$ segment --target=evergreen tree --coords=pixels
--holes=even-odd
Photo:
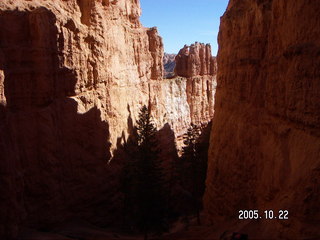
[[[124,152],[123,157],[125,159],[124,166],[122,170],[121,183],[121,190],[123,194],[123,210],[122,208],[123,216],[123,226],[125,230],[133,231],[136,227],[136,221],[138,214],[137,203],[136,205],[137,199],[137,194],[136,190],[137,186],[137,167],[138,145],[136,135],[134,136],[129,136],[128,140],[123,147]]]
[[[205,188],[205,181],[207,165],[207,158],[206,156],[207,152],[205,148],[207,146],[200,140],[201,128],[191,123],[191,126],[188,130],[184,137],[184,145],[182,152],[180,172],[182,186],[191,194],[192,200],[191,212],[195,213],[197,217],[198,224],[200,224],[200,211],[202,207],[202,198]]]
[[[138,226],[145,235],[146,240],[149,232],[159,233],[163,232],[165,227],[165,216],[166,208],[164,192],[164,180],[161,165],[158,156],[159,152],[156,134],[156,129],[152,121],[149,109],[144,105],[141,109],[139,115],[139,119],[137,122],[137,126],[139,150],[139,157],[137,163],[138,174],[137,178],[138,182],[137,190],[138,200],[138,209],[139,213]]]
[[[199,167],[198,171],[198,175],[199,177],[197,178],[198,182],[197,181],[198,189],[198,194],[199,198],[200,208],[202,208],[202,198],[204,194],[205,190],[205,184],[207,173],[208,156],[208,152],[210,141],[210,134],[212,125],[211,122],[206,125],[201,127],[201,132],[199,136],[198,140],[196,144],[196,151],[198,156],[199,162],[198,167]]]
[[[127,149],[132,151],[131,154],[123,170],[123,182],[122,187],[124,195],[124,208],[127,216],[127,220],[131,222],[138,230],[143,232],[146,240],[149,233],[160,233],[164,231],[166,227],[166,205],[163,173],[160,162],[158,158],[159,150],[156,135],[156,129],[153,123],[149,109],[144,105],[140,110],[139,117],[136,129],[137,131],[136,144],[131,144],[136,147]]]

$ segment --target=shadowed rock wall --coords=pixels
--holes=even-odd
[[[143,104],[150,104],[156,125],[160,130],[167,122],[174,133],[173,137],[181,136],[190,124],[191,118],[190,111],[191,107],[187,101],[188,83],[179,79],[163,80],[163,45],[156,28],[144,28],[139,21],[141,11],[138,0],[96,0],[44,1],[40,0],[20,1],[5,0],[0,2],[0,192],[0,236],[5,239],[17,235],[20,226],[45,229],[53,223],[79,217],[98,223],[108,224],[116,218],[119,209],[118,174],[121,168],[116,161],[109,162],[116,147],[124,142],[129,134],[128,119],[135,123],[139,110]]]
[[[256,1],[252,0],[239,1],[231,0],[227,9],[221,20],[219,39],[217,87],[215,109],[209,154],[207,189],[204,199],[206,212],[213,223],[227,219],[238,222],[238,210],[259,209],[261,213],[267,209],[272,209],[276,212],[280,209],[289,210],[289,220],[250,221],[243,229],[251,234],[249,238],[271,238],[278,239],[282,237],[292,239],[308,237],[319,237],[320,211],[319,207],[320,155],[320,53],[320,6],[316,1],[299,0],[295,1],[275,0]]]

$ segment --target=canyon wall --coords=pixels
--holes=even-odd
[[[162,61],[162,55],[156,56],[154,52],[162,52],[161,40],[155,29],[142,28],[139,21],[140,8],[136,1],[40,1],[0,1],[0,59],[1,79],[0,134],[1,168],[0,232],[3,239],[17,234],[19,224],[28,227],[45,228],[55,222],[76,217],[108,223],[108,213],[117,208],[117,192],[115,178],[117,167],[108,162],[118,138],[128,134],[128,115],[136,116],[140,106],[149,102],[149,82],[152,77],[161,77],[162,73],[157,63]]]
[[[228,7],[221,20],[219,40],[217,87],[215,109],[209,154],[207,187],[204,199],[205,209],[210,220],[214,225],[224,220],[242,225],[241,231],[249,233],[249,239],[286,239],[319,238],[320,210],[319,206],[320,196],[320,80],[320,5],[315,1],[299,0],[295,1],[277,0],[247,0],[241,1],[231,0]],[[238,220],[239,210],[253,210],[258,209],[263,217],[263,211],[272,209],[277,214],[280,209],[289,211],[289,220],[254,220],[250,221]]]
[[[209,110],[202,100],[202,105],[192,107],[191,96],[198,98],[203,95],[205,99],[213,98],[213,90],[205,80],[201,83],[197,80],[192,83],[180,77],[173,79],[163,79],[163,45],[156,28],[145,28],[140,24],[139,17],[141,12],[138,0],[96,0],[44,1],[40,0],[22,1],[5,0],[0,2],[0,197],[0,237],[16,236],[20,226],[45,229],[53,223],[73,218],[81,218],[106,225],[116,219],[119,208],[118,177],[121,166],[115,161],[111,161],[115,149],[123,143],[131,132],[140,108],[144,104],[150,104],[158,130],[165,126],[177,137],[184,133],[192,120],[192,112],[197,112],[196,122],[208,122],[212,114],[200,112]]]

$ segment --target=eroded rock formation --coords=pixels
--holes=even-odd
[[[205,207],[212,224],[225,219],[239,223],[237,211],[259,209],[262,216],[264,210],[272,209],[277,215],[280,209],[289,211],[289,221],[273,220],[265,221],[253,220],[247,223],[241,222],[243,231],[249,233],[249,238],[286,239],[319,238],[320,202],[319,188],[320,176],[320,87],[319,83],[320,73],[320,5],[315,1],[299,0],[295,1],[277,0],[267,0],[261,1],[249,0],[241,1],[231,0],[227,10],[222,18],[219,35],[218,72],[215,112],[209,152],[209,161]]]
[[[133,0],[97,0],[43,1],[39,0],[23,1],[0,1],[0,185],[0,236],[5,239],[9,236],[16,236],[19,230],[18,226],[25,226],[33,228],[45,228],[52,223],[78,217],[106,224],[118,215],[114,212],[120,208],[118,199],[117,172],[120,168],[115,161],[109,162],[115,149],[123,142],[130,133],[135,122],[140,108],[144,104],[151,104],[152,112],[159,130],[165,125],[166,132],[174,131],[174,137],[181,136],[192,121],[190,95],[198,97],[205,91],[201,83],[196,91],[188,89],[192,85],[183,78],[163,80],[163,50],[162,41],[154,27],[150,29],[142,27],[139,21],[140,12],[139,1]],[[205,123],[211,115],[199,112]],[[201,107],[194,108],[208,111],[203,101]]]
[[[190,46],[185,45],[179,52],[175,59],[177,64],[175,70],[176,75],[188,78],[196,76],[215,75],[217,66],[214,57],[212,57],[211,46],[208,44],[204,44],[196,42]]]
[[[175,70],[175,75],[187,78],[187,100],[190,107],[190,111],[191,121],[196,124],[200,124],[206,122],[208,122],[212,119],[214,111],[214,97],[216,85],[216,76],[217,66],[215,57],[212,57],[211,46],[196,42],[190,46],[185,45],[179,52],[175,59],[176,63]]]

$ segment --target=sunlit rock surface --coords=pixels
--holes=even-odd
[[[118,181],[120,165],[115,161],[110,161],[117,146],[122,144],[131,132],[141,106],[150,104],[156,125],[160,130],[166,123],[176,139],[183,134],[193,119],[194,108],[198,109],[196,121],[201,122],[200,118],[207,122],[212,115],[203,101],[201,108],[192,106],[191,95],[198,99],[204,91],[211,91],[196,81],[192,84],[184,78],[163,79],[163,45],[156,28],[146,28],[140,25],[139,17],[141,12],[139,2],[135,0],[102,1],[76,0],[44,1],[40,0],[20,1],[2,0],[0,4],[0,198],[0,234],[3,239],[17,235],[20,225],[44,230],[53,223],[73,218],[82,218],[94,223],[110,224],[120,220],[116,212],[121,208],[119,198]]]
[[[200,125],[201,123],[208,122],[212,119],[214,111],[214,96],[216,88],[216,77],[217,67],[216,58],[212,56],[211,47],[209,44],[196,43],[189,46],[185,45],[179,52],[175,59],[176,63],[175,72],[176,75],[187,79],[187,100],[190,107],[190,111],[191,121],[196,124]]]

